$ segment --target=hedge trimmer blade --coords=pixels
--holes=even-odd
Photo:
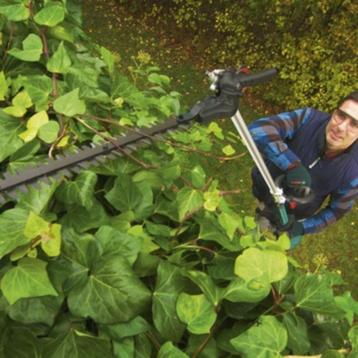
[[[160,124],[139,130],[132,130],[130,133],[112,141],[97,146],[80,148],[77,153],[57,158],[39,166],[29,168],[19,173],[12,175],[5,173],[0,181],[0,203],[6,201],[6,197],[16,199],[16,193],[27,191],[27,186],[40,181],[46,181],[51,177],[56,177],[69,176],[92,165],[98,165],[109,159],[113,158],[116,155],[122,155],[121,151],[131,151],[135,150],[140,146],[148,143],[148,139],[155,140],[161,134],[166,132],[183,126],[183,124],[179,123],[174,117]]]
[[[254,74],[247,74],[247,71],[225,70],[215,70],[208,74],[213,83],[210,88],[215,91],[215,95],[209,96],[198,102],[187,112],[175,118],[169,119],[163,123],[153,126],[149,128],[132,130],[127,134],[122,137],[118,138],[97,146],[80,148],[78,152],[55,160],[50,160],[48,163],[31,168],[14,175],[5,174],[2,180],[0,180],[0,203],[6,201],[6,195],[16,199],[17,190],[26,191],[26,186],[35,182],[44,181],[51,177],[64,176],[70,176],[79,170],[87,167],[94,162],[97,164],[107,159],[112,152],[120,155],[132,151],[149,139],[156,140],[160,134],[172,130],[176,130],[181,126],[187,126],[194,118],[199,122],[207,122],[221,118],[233,117],[235,113],[239,114],[238,108],[239,102],[239,97],[242,96],[242,89],[248,86],[252,86],[269,80],[276,75],[277,71],[274,69],[270,69]],[[242,127],[246,126],[242,119]]]

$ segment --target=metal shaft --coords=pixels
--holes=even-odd
[[[258,169],[262,175],[269,189],[275,200],[279,204],[284,204],[285,200],[282,189],[277,187],[256,145],[238,109],[237,111],[231,119],[239,134],[247,148]]]

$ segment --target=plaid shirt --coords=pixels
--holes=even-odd
[[[320,132],[320,138],[324,137],[324,129],[330,117],[327,113],[323,113],[311,108],[305,108],[283,113],[270,117],[260,119],[250,124],[249,128],[253,138],[268,164],[272,163],[283,172],[302,162],[309,171],[312,177],[312,187],[319,192],[323,182],[335,179],[336,186],[328,193],[323,194],[330,197],[328,205],[305,218],[302,222],[304,229],[304,233],[311,233],[319,231],[328,225],[336,221],[351,209],[358,195],[358,142],[354,143],[345,153],[334,158],[325,158],[323,145],[321,149],[322,155],[316,155],[319,151],[317,141],[313,141],[314,133]],[[318,208],[322,203],[324,197],[320,196],[317,202]],[[343,173],[344,180],[338,179],[338,171],[341,179]],[[295,146],[290,144],[295,142]],[[319,141],[324,144],[323,140]]]

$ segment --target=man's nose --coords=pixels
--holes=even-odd
[[[339,130],[343,132],[344,131],[346,131],[349,124],[349,121],[347,120],[343,120],[342,122],[337,125],[337,126],[339,129]]]

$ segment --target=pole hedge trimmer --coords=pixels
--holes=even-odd
[[[230,117],[233,123],[256,165],[263,177],[279,210],[281,224],[285,225],[289,222],[285,206],[287,199],[282,189],[273,179],[239,111],[239,98],[243,93],[245,87],[256,85],[268,81],[277,74],[277,69],[270,69],[251,75],[245,67],[238,70],[214,70],[208,73],[211,83],[210,87],[215,93],[198,102],[187,112],[175,118],[169,119],[162,123],[149,128],[133,130],[128,134],[105,144],[79,149],[77,153],[52,160],[45,164],[30,168],[14,175],[4,174],[0,182],[0,204],[7,200],[7,197],[15,197],[18,190],[23,191],[27,190],[26,186],[33,184],[38,181],[46,180],[52,176],[69,175],[73,172],[77,172],[86,167],[93,162],[102,162],[111,157],[116,153],[135,149],[142,144],[148,142],[148,138],[155,137],[169,131],[186,127],[193,121],[204,123],[217,119]]]

